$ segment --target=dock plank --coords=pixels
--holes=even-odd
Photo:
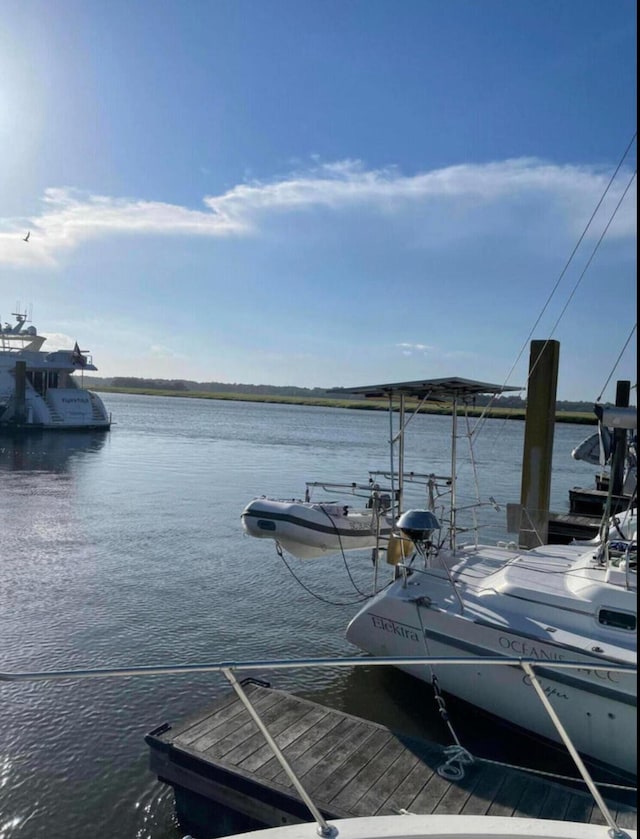
[[[572,793],[567,789],[556,785],[549,788],[540,813],[541,818],[561,820],[565,819]]]
[[[588,825],[591,821],[592,815],[595,803],[591,797],[585,796],[577,795],[572,797],[565,815],[568,820],[583,822]]]
[[[352,780],[346,783],[330,802],[340,806],[348,806],[354,812],[358,803],[382,778],[386,778],[397,757],[402,753],[403,747],[400,742],[392,738],[386,748],[382,749]]]
[[[497,816],[508,817],[512,816],[523,793],[528,779],[525,775],[510,773],[504,776],[503,781],[501,785],[496,792],[494,800],[490,806],[487,814],[491,816]]]
[[[527,817],[536,818],[540,817],[546,794],[546,786],[544,781],[536,778],[529,778],[526,786],[521,796],[513,815],[517,817]],[[575,818],[574,821],[586,821],[582,818]],[[583,809],[588,802],[583,801]],[[576,815],[579,815],[577,810]]]
[[[522,816],[605,824],[603,817],[588,794],[521,771],[478,760],[466,768],[463,777],[456,781],[439,776],[437,770],[448,759],[442,746],[403,738],[386,727],[265,686],[248,684],[245,689],[265,725],[315,804],[327,818],[391,814],[404,810],[416,813]],[[272,827],[311,819],[306,806],[239,698],[233,694],[175,726],[163,725],[146,736],[151,750],[151,766],[162,780],[175,788],[178,817],[190,823],[205,799],[212,806],[233,806],[234,810]],[[637,828],[636,807],[619,805],[612,810],[621,827]]]
[[[339,763],[339,752],[348,752],[367,732],[367,726],[350,718],[340,720],[335,728],[331,729],[323,739],[313,748],[306,751],[295,762],[293,766],[300,779],[304,778],[304,786],[313,786],[314,773],[325,767],[327,772],[331,771],[331,765]],[[281,768],[272,779],[278,783],[284,779],[284,773]]]
[[[433,812],[437,814],[460,814],[471,796],[475,787],[477,784],[480,773],[477,766],[473,766],[465,771],[464,777],[454,784],[450,784],[447,790]]]
[[[241,710],[238,706],[237,698],[234,694],[228,696],[226,701],[213,709],[204,716],[201,714],[194,715],[186,720],[178,726],[173,726],[174,737],[178,735],[183,743],[188,744],[194,741],[197,737],[213,728],[221,721],[239,714]],[[247,689],[247,695],[251,698],[252,693]],[[263,702],[267,697],[262,697]]]
[[[404,749],[391,765],[386,773],[382,775],[369,791],[362,796],[354,805],[353,811],[355,816],[364,816],[374,813],[383,806],[418,763],[418,756]]]
[[[364,722],[355,726],[344,739],[338,739],[331,750],[322,762],[317,762],[315,766],[301,777],[301,781],[307,790],[312,793],[326,783],[332,774],[339,771],[341,766],[345,763],[355,750],[365,745],[370,738],[374,737],[377,732],[369,728]]]
[[[254,724],[254,733],[224,756],[225,762],[240,766],[249,771],[258,771],[260,763],[264,762],[264,757],[255,754],[265,746],[265,741],[263,735]],[[301,717],[293,717],[289,709],[288,713],[278,714],[269,724],[269,731],[279,748],[283,748],[291,735],[291,729],[305,725],[305,719],[311,712]],[[258,765],[257,769],[252,769],[252,764],[257,761]],[[312,724],[313,719],[307,721],[306,725]]]
[[[620,829],[637,829],[637,821],[636,812],[625,809],[621,810],[617,808],[615,815],[616,821]]]
[[[176,743],[182,746],[187,746],[196,751],[205,751],[211,745],[246,724],[249,717],[242,703],[237,699],[231,706],[225,705],[221,711],[210,715],[203,722],[201,726],[195,726],[190,731],[183,734],[177,734]],[[277,697],[260,693],[252,702],[261,714],[277,702]]]
[[[486,815],[502,782],[502,775],[498,768],[492,765],[484,767],[484,772],[480,773],[472,795],[463,806],[462,815]]]
[[[347,758],[323,783],[321,793],[323,799],[329,804],[342,793],[342,797],[347,799],[345,805],[350,809],[355,800],[361,796],[362,792],[370,787],[373,782],[368,780],[371,776],[371,769],[377,755],[388,745],[392,744],[392,735],[387,731],[376,731],[369,737],[354,751]],[[351,797],[348,787],[356,794],[355,798]],[[356,778],[360,778],[360,782],[356,783]],[[376,780],[378,775],[374,772]]]
[[[286,727],[277,732],[276,741],[279,748],[287,755],[287,759],[291,759],[291,752],[289,748],[294,742],[302,739],[306,733],[316,730],[322,718],[331,719],[323,708],[313,708],[301,717],[287,722]],[[248,757],[238,762],[246,771],[258,772],[274,755],[269,745],[264,742],[264,739],[261,734],[259,748]],[[276,733],[273,729],[269,732],[273,735]]]
[[[433,813],[440,803],[451,785],[450,781],[433,772],[415,798],[408,804],[407,808],[410,812],[419,813]]]
[[[191,747],[195,751],[201,752],[212,759],[221,758],[245,740],[256,733],[256,725],[243,707],[242,712],[225,726],[221,726],[208,733],[194,742]],[[257,707],[263,720],[267,726],[277,720],[280,714],[280,706],[279,697],[271,697],[271,702],[266,702]]]
[[[426,783],[425,774],[425,767],[419,759],[416,759],[416,763],[397,787],[392,794],[374,814],[384,815],[396,813],[401,810],[407,810],[410,802],[412,802]]]
[[[328,713],[320,720],[314,728],[300,737],[284,750],[285,756],[295,767],[302,766],[304,754],[313,755],[314,761],[321,742],[326,741],[329,737],[331,732],[341,724],[342,720],[334,715]],[[276,757],[272,756],[261,768],[260,775],[267,781],[274,778],[281,770],[281,766]]]

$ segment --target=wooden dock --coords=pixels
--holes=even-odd
[[[602,519],[596,516],[570,513],[549,513],[548,522],[548,540],[550,544],[568,544],[575,540],[589,540],[595,538],[598,534]]]
[[[606,489],[575,487],[569,490],[569,511],[565,513],[549,513],[548,528],[548,541],[553,544],[569,544],[573,539],[582,540],[593,539],[598,535],[607,501],[608,493]],[[629,495],[612,495],[611,500],[611,515],[623,514],[630,506],[631,500]]]
[[[401,810],[422,814],[453,814],[533,817],[606,824],[590,795],[527,773],[479,761],[465,767],[464,779],[452,782],[436,774],[447,758],[441,746],[401,736],[382,726],[249,680],[243,684],[248,697],[314,803],[326,819],[396,813]],[[177,814],[182,827],[198,839],[224,835],[221,826],[230,813],[237,813],[253,827],[282,825],[312,821],[311,815],[236,694],[231,693],[210,708],[175,726],[164,724],[145,736],[150,749],[150,769],[164,782],[174,787]],[[637,810],[630,806],[610,804],[611,811],[620,827],[637,828]]]

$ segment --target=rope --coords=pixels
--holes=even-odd
[[[460,780],[464,778],[465,772],[464,767],[471,765],[476,761],[519,771],[523,771],[559,780],[576,783],[587,784],[583,778],[568,776],[524,766],[520,766],[473,755],[469,750],[462,746],[450,720],[445,701],[441,693],[438,681],[431,664],[429,665],[436,702],[441,717],[448,727],[456,743],[444,749],[447,760],[436,770],[438,775],[448,780]],[[598,781],[598,786],[620,791],[637,793],[636,787]],[[426,655],[430,658],[430,653],[422,619],[420,612],[420,599],[416,599],[416,604]]]
[[[276,552],[293,578],[306,592],[319,601],[330,605],[339,606],[350,606],[355,605],[369,599],[370,595],[363,594],[360,598],[350,601],[343,602],[330,600],[317,594],[313,591],[298,577],[290,566],[285,558],[282,546],[276,541]]]
[[[325,506],[320,505],[322,512],[327,516],[333,527],[337,536],[340,548],[340,551],[344,566],[350,581],[354,589],[364,600],[371,596],[366,594],[359,589],[351,573],[347,563],[344,549],[341,536],[338,528],[333,518],[324,507]]]
[[[519,771],[523,771],[551,778],[555,780],[568,781],[568,782],[586,784],[585,780],[579,777],[569,776],[537,769],[530,767],[515,765],[482,757],[475,757],[478,762],[499,766],[505,768]],[[609,783],[598,781],[598,786],[621,791],[637,793],[637,787]]]
[[[634,324],[626,341],[608,377],[596,402],[600,402],[607,387],[628,345],[637,327],[637,323]]]
[[[447,761],[436,770],[439,776],[448,780],[459,780],[463,779],[465,774],[464,765],[470,765],[474,762],[474,758],[464,747],[457,745],[452,745],[443,750],[448,757]]]
[[[470,765],[475,761],[470,752],[462,746],[450,720],[445,701],[441,693],[437,677],[431,664],[429,666],[432,686],[434,690],[434,695],[440,716],[446,724],[456,744],[443,749],[448,760],[436,769],[438,775],[448,780],[462,780],[465,775],[465,765]],[[430,658],[430,652],[420,610],[421,599],[417,599],[415,603],[421,630],[426,656]]]

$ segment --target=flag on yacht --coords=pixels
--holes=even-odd
[[[82,353],[79,347],[77,342],[76,342],[73,350],[72,357],[74,364],[76,363],[83,367],[86,363],[86,359]]]

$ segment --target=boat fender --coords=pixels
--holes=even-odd
[[[409,539],[403,536],[390,534],[387,549],[386,562],[391,565],[396,565],[410,557],[415,549],[414,543]]]

